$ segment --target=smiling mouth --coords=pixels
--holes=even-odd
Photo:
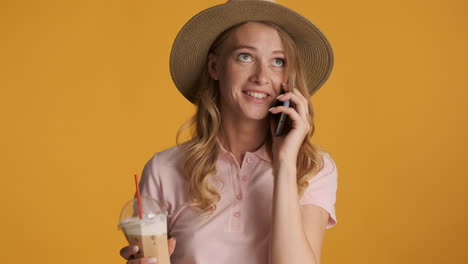
[[[248,91],[244,91],[242,92],[254,98],[259,99],[263,99],[269,96],[268,94],[264,93],[254,92]]]

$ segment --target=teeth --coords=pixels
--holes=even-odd
[[[267,95],[263,93],[260,93],[247,91],[246,93],[251,96],[256,98],[261,99],[265,98]]]

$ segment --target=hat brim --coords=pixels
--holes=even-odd
[[[248,21],[266,21],[278,25],[287,31],[295,41],[303,60],[305,75],[305,80],[311,96],[323,85],[328,78],[333,68],[333,50],[328,40],[318,28],[308,20],[296,12],[277,3],[266,1],[230,1],[230,2],[212,7],[202,11],[190,19],[179,32],[173,44],[170,57],[170,72],[175,85],[186,98],[193,103],[195,98],[196,83],[203,67],[206,67],[209,48],[219,34],[234,25]]]

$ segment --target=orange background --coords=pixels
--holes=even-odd
[[[171,80],[168,67],[170,49],[177,32],[190,17],[203,9],[225,1],[148,1],[50,1],[0,1],[0,107],[1,123],[0,136],[2,179],[1,198],[4,208],[1,214],[3,263],[124,263],[117,253],[125,243],[124,236],[116,229],[120,206],[133,195],[132,173],[139,173],[152,154],[175,144],[175,134],[180,124],[192,115],[194,107],[179,94]],[[309,18],[327,35],[335,50],[335,68],[328,82],[312,99],[316,109],[317,129],[313,141],[328,150],[338,166],[339,182],[336,208],[339,224],[326,232],[322,263],[464,263],[468,255],[468,218],[467,176],[468,166],[468,85],[466,70],[468,66],[468,21],[466,1],[366,0],[357,1],[337,0],[302,1],[279,1]]]

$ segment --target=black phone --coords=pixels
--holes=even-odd
[[[283,135],[284,127],[286,122],[287,116],[287,114],[283,113],[274,114],[277,126],[275,131],[274,136],[279,136]],[[290,107],[290,100],[287,100],[283,102],[278,100],[277,101],[276,106],[281,106]],[[281,92],[284,93],[284,91]]]

